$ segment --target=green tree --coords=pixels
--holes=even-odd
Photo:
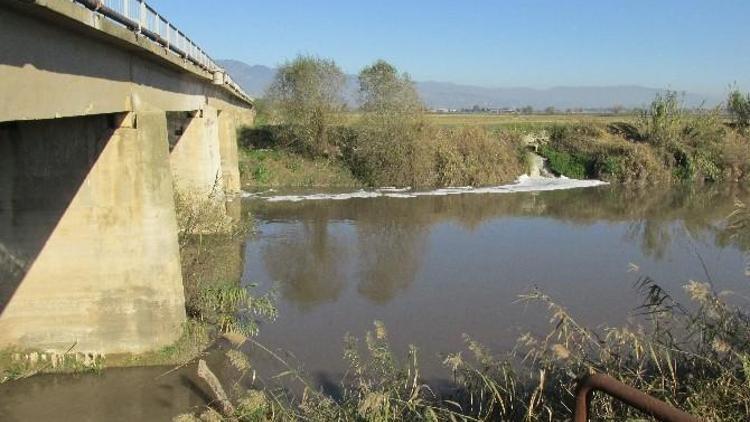
[[[407,186],[428,185],[432,183],[429,179],[432,166],[432,155],[430,155],[428,143],[423,142],[425,131],[424,106],[413,83],[407,74],[400,74],[394,66],[382,60],[378,60],[373,64],[364,68],[359,74],[361,109],[364,114],[356,126],[356,136],[348,156],[353,173],[368,184],[377,186],[392,185]]]
[[[345,81],[345,76],[333,60],[299,54],[294,60],[284,63],[279,69],[273,82],[266,93],[267,98],[284,127],[284,133],[292,145],[299,147],[302,151],[315,155],[330,155],[333,151],[332,128],[337,125],[340,112],[346,107],[341,94]]]
[[[733,89],[728,96],[727,105],[727,109],[736,127],[740,129],[747,129],[750,125],[750,93],[744,95],[737,89]]]
[[[394,66],[383,60],[379,60],[361,70],[359,76],[361,109],[367,113],[388,114],[400,115],[404,117],[410,117],[423,113],[424,106],[409,75],[405,73],[399,74]]]

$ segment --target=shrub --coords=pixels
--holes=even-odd
[[[498,184],[510,181],[524,172],[524,160],[518,136],[493,134],[483,128],[439,129],[426,123],[423,113],[424,107],[409,76],[398,73],[395,67],[381,60],[362,70],[359,76],[363,115],[350,132],[342,131],[344,157],[356,177],[371,186],[409,186],[413,187],[483,185]]]
[[[477,186],[496,185],[512,181],[526,171],[525,152],[518,135],[491,132],[483,128],[471,127],[464,127],[456,129],[444,129],[438,132],[435,137],[435,175],[437,186]]]
[[[429,140],[429,128],[420,122],[406,121],[383,121],[366,117],[355,126],[356,133],[347,149],[351,154],[347,159],[353,174],[367,186],[432,186],[434,182],[432,175],[433,156]]]
[[[748,148],[748,139],[737,133],[730,133],[720,147],[719,152],[722,171],[723,175],[722,179],[729,181],[738,181],[747,178],[750,174],[750,148]]]
[[[263,319],[274,319],[277,314],[272,294],[255,297],[251,295],[247,287],[235,282],[225,282],[204,286],[187,304],[189,315],[193,318],[217,328],[220,333],[235,333],[247,336],[255,336],[258,332],[258,322]]]
[[[549,128],[550,138],[549,142],[539,148],[538,152],[548,160],[548,166],[556,174],[574,178],[595,178],[612,182],[646,184],[670,180],[671,176],[663,161],[651,145],[635,143],[624,139],[620,136],[608,134],[604,129],[594,125],[580,125],[554,125]]]
[[[579,153],[571,153],[563,151],[557,151],[546,145],[541,147],[539,152],[548,159],[547,163],[551,171],[556,175],[579,179],[583,179],[593,177],[594,162],[592,158],[586,155]]]
[[[675,141],[679,138],[684,112],[678,94],[674,91],[667,91],[663,94],[657,94],[655,98],[651,103],[648,109],[642,111],[639,117],[639,124],[641,131],[641,138],[655,146],[663,146]]]

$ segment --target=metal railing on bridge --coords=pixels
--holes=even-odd
[[[144,36],[175,54],[203,69],[212,73],[221,72],[220,80],[215,82],[226,85],[240,97],[248,101],[253,101],[236,82],[197,45],[182,32],[143,0],[71,0],[87,7],[120,24]]]

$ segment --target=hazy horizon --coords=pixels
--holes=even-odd
[[[605,84],[595,85],[591,84],[587,85],[563,85],[539,86],[517,85],[493,85],[466,83],[443,80],[420,80],[415,78],[406,70],[398,69],[408,74],[415,82],[448,84],[462,86],[471,86],[492,89],[526,89],[542,91],[560,88],[627,88],[631,87],[652,89],[657,90],[671,90],[680,93],[687,92],[695,94],[703,94],[711,96],[716,95],[695,91],[682,89],[679,87],[665,87],[653,86],[631,83],[633,84]],[[284,62],[273,65],[262,63],[252,63],[230,57],[213,58],[220,64],[226,62],[238,62],[253,67],[261,67],[273,70],[275,71]],[[358,72],[344,72],[349,76],[356,76]],[[726,91],[728,92],[731,85],[727,84]],[[292,61],[296,56],[292,56],[287,60]]]
[[[733,0],[716,3],[693,1],[568,2],[537,1],[500,3],[481,1],[471,3],[411,2],[404,4],[390,0],[376,3],[353,4],[339,0],[300,6],[288,1],[270,2],[223,1],[220,6],[210,2],[192,2],[188,8],[179,0],[152,0],[152,5],[214,56],[274,67],[300,53],[332,58],[348,73],[357,73],[359,69],[379,58],[386,59],[416,79],[486,87],[524,87],[540,89],[562,86],[640,86],[691,92],[722,97],[734,82],[746,90],[750,85],[750,52],[745,40],[745,17],[750,15],[750,3]]]
[[[628,108],[643,108],[660,92],[664,92],[667,88],[648,87],[635,85],[585,86],[561,86],[546,88],[518,87],[487,87],[439,81],[423,81],[415,80],[415,85],[426,105],[432,108],[462,109],[476,106],[494,108],[518,108],[526,106],[542,109],[550,106],[561,109],[604,109],[620,106]],[[219,65],[224,67],[250,96],[262,97],[275,76],[276,68],[260,64],[253,64],[234,59],[217,60]],[[712,107],[721,103],[725,97],[678,90],[685,107]],[[342,95],[350,106],[357,107],[357,75],[347,73],[347,80]]]

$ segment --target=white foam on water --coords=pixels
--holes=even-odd
[[[269,202],[280,202],[284,201],[291,202],[297,202],[307,200],[343,200],[355,198],[371,198],[383,196],[383,194],[377,191],[371,191],[359,190],[359,191],[348,193],[337,193],[329,194],[323,193],[317,194],[295,195],[281,195],[266,197],[262,198]]]
[[[382,187],[376,190],[383,192],[406,192],[411,190],[413,188],[409,187],[405,187],[401,188],[395,187]]]
[[[267,193],[271,193],[276,191],[276,190],[272,188],[267,190],[259,192],[253,192],[241,191],[239,195],[243,198],[261,197]]]
[[[599,180],[587,180],[571,179],[564,177],[550,177],[521,175],[515,183],[511,184],[492,187],[450,187],[437,189],[429,191],[414,191],[409,188],[401,188],[387,187],[370,191],[362,190],[345,193],[328,193],[289,195],[263,196],[264,193],[248,194],[249,196],[265,200],[269,202],[296,202],[310,200],[344,200],[358,198],[374,198],[378,197],[401,198],[413,198],[421,196],[439,196],[473,194],[491,194],[521,192],[535,192],[592,187],[609,184]]]

